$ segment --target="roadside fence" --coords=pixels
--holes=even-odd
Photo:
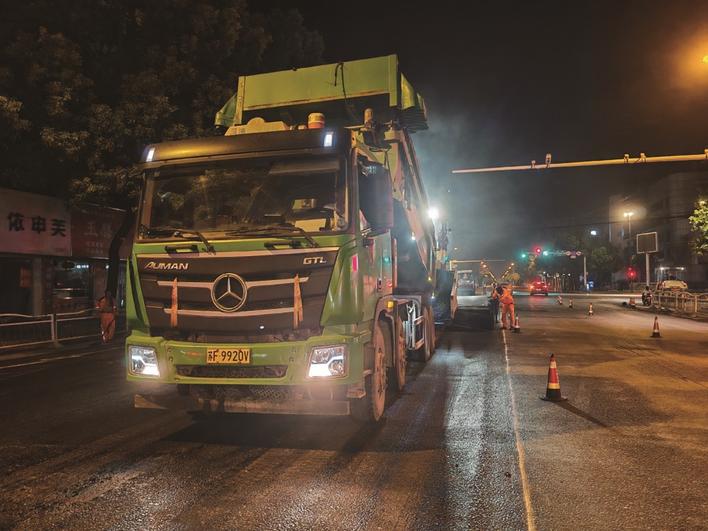
[[[694,316],[708,316],[708,293],[692,293],[674,290],[660,290],[654,292],[652,298],[652,307],[658,310],[670,310]]]
[[[58,347],[61,341],[95,338],[100,338],[100,314],[94,308],[80,311],[65,313],[57,313],[34,316],[21,314],[0,314],[0,352],[12,348],[45,344],[53,344]],[[116,332],[126,330],[125,312],[119,311],[116,316]]]

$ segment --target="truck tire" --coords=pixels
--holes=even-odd
[[[386,361],[391,353],[392,343],[391,327],[385,320],[378,320],[374,329],[374,336],[372,340],[374,352],[373,354],[372,373],[365,377],[365,386],[366,396],[360,399],[351,399],[350,404],[351,415],[356,421],[367,423],[375,423],[380,421],[383,417],[386,399],[387,378]]]
[[[405,332],[402,321],[400,317],[396,317],[396,323],[397,333],[394,334],[394,341],[392,347],[393,366],[389,367],[388,382],[389,389],[394,392],[401,392],[404,388],[406,383],[407,353],[405,338]]]
[[[432,309],[430,306],[426,305],[423,308],[423,314],[425,318],[423,323],[424,343],[422,347],[416,351],[415,356],[418,361],[427,362],[432,356],[435,350],[435,326]]]

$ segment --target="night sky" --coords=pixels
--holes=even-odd
[[[296,7],[303,13],[307,26],[322,32],[327,62],[398,53],[402,70],[427,100],[430,130],[414,137],[432,201],[450,216],[454,245],[461,247],[458,257],[509,257],[542,241],[545,226],[590,226],[607,219],[607,198],[610,193],[629,193],[672,170],[666,166],[626,170],[615,168],[587,171],[562,171],[484,175],[450,176],[453,168],[529,163],[532,158],[542,162],[549,151],[555,161],[621,157],[625,153],[646,155],[700,153],[708,146],[708,65],[701,61],[708,53],[708,1],[659,1],[389,2],[354,3],[267,1],[251,2],[254,9],[271,6]]]

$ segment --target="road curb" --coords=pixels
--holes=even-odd
[[[708,317],[700,316],[693,316],[689,314],[685,314],[669,309],[659,309],[652,307],[637,306],[634,308],[630,308],[627,306],[626,308],[656,315],[662,314],[663,315],[690,320],[697,322],[708,323]]]
[[[22,350],[22,347],[18,345],[17,350],[13,349],[0,353],[0,366],[5,362],[20,360],[30,360],[36,358],[49,358],[63,355],[72,350],[79,350],[93,347],[95,348],[104,346],[110,348],[121,345],[124,341],[127,334],[116,335],[116,337],[109,343],[104,345],[99,338],[92,340],[82,340],[63,342],[57,347],[48,346],[40,348],[42,350]]]

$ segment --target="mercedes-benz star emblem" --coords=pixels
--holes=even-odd
[[[239,275],[232,273],[224,273],[215,279],[212,285],[211,292],[211,298],[214,305],[223,312],[234,312],[240,309],[245,304],[247,295],[247,287],[245,282]]]

